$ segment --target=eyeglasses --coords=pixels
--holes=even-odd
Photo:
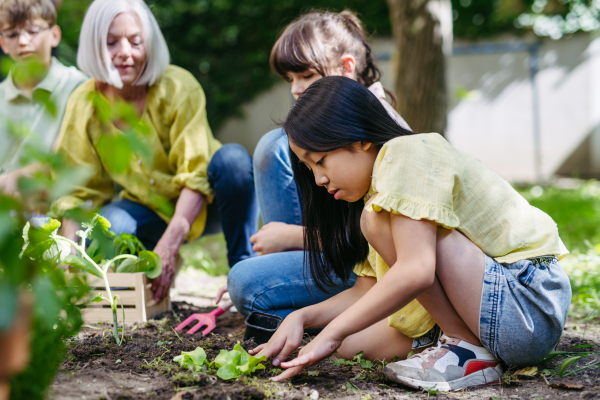
[[[54,26],[52,25],[46,27],[32,26],[25,29],[20,29],[5,31],[0,33],[0,37],[8,44],[14,44],[18,42],[21,35],[25,35],[26,38],[30,41],[43,31],[51,29]]]

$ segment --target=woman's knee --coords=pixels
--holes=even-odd
[[[233,188],[254,190],[254,185],[252,165],[252,159],[244,147],[238,144],[226,144],[221,147],[213,156],[208,168],[208,175],[210,183],[213,187],[218,186]]]
[[[99,213],[111,223],[111,227],[110,230],[117,235],[124,233],[127,234],[136,234],[138,222],[135,218],[122,208],[115,203],[111,203],[102,208]]]

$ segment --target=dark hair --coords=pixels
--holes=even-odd
[[[403,128],[391,118],[377,97],[361,84],[351,79],[339,76],[329,76],[318,80],[309,86],[294,104],[282,126],[288,136],[290,143],[310,152],[327,152],[349,147],[354,143],[363,141],[372,143],[379,148],[392,139],[401,136],[415,134],[411,131]],[[352,203],[336,200],[323,188],[316,185],[312,171],[301,165],[297,156],[290,150],[293,172],[303,195],[303,216],[305,256],[305,267],[309,267],[311,275],[320,290],[327,291],[325,286],[333,286],[332,271],[343,281],[347,281],[354,266],[364,261],[368,254],[368,245],[361,231],[360,218],[364,205],[362,200]]]
[[[372,51],[367,39],[362,23],[355,13],[348,10],[338,13],[313,10],[290,23],[283,31],[273,47],[270,57],[271,69],[285,80],[289,80],[287,72],[302,72],[312,68],[323,76],[327,76],[328,68],[337,67],[340,59],[345,54],[350,54],[355,58],[357,78],[358,82],[368,87],[381,79],[381,72],[375,64],[372,55]],[[391,98],[393,108],[396,104],[396,97],[392,92],[384,90]]]
[[[40,18],[46,21],[51,26],[55,25],[57,20],[57,13],[54,4],[49,0],[0,0],[0,29],[4,24],[9,29],[23,25],[35,19]]]

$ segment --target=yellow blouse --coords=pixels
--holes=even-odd
[[[376,212],[383,210],[403,215],[415,220],[428,219],[448,229],[457,229],[464,234],[486,254],[500,263],[513,263],[520,260],[551,255],[561,258],[569,253],[559,237],[557,226],[550,216],[529,204],[511,185],[480,161],[454,148],[438,133],[430,133],[400,137],[387,142],[380,151],[374,166],[369,196],[378,195],[365,209]]]
[[[169,66],[159,81],[149,88],[141,121],[144,133],[137,136],[150,152],[150,158],[136,152],[125,172],[116,174],[106,167],[108,160],[102,159],[106,152],[96,152],[98,142],[103,135],[122,135],[121,131],[111,123],[102,122],[98,114],[102,112],[94,103],[93,98],[98,95],[94,78],[81,85],[70,97],[58,142],[58,151],[72,166],[90,171],[91,177],[85,186],[75,188],[74,192],[53,202],[52,211],[59,215],[90,200],[93,206],[103,205],[112,199],[114,192],[114,181],[123,187],[120,196],[147,206],[168,223],[172,217],[177,200],[183,187],[203,193],[209,204],[214,195],[208,181],[207,168],[212,156],[222,145],[213,136],[207,120],[205,95],[199,83],[190,73],[176,66]],[[193,225],[186,239],[191,240],[200,236],[204,229],[206,218],[206,203]]]
[[[552,255],[562,258],[568,253],[558,234],[557,225],[547,214],[532,206],[504,180],[480,161],[454,148],[438,133],[430,133],[400,137],[387,142],[380,151],[373,168],[372,183],[366,199],[378,195],[365,209],[371,212],[378,212],[382,209],[417,220],[425,219],[433,221],[448,229],[457,229],[463,233],[486,254],[502,264],[540,256]],[[414,300],[389,318],[389,325],[396,328],[409,337],[417,337],[428,331],[435,323],[418,301]],[[371,246],[367,262],[354,268],[356,275],[380,278],[390,269]]]

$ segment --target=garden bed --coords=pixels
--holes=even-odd
[[[199,346],[204,347],[210,361],[223,349],[231,350],[244,333],[244,318],[240,314],[227,312],[217,319],[217,327],[214,332],[203,338],[199,332],[194,335],[176,334],[173,329],[181,320],[195,312],[206,312],[211,309],[200,308],[181,302],[173,302],[174,310],[144,324],[127,325],[126,341],[119,347],[111,336],[111,326],[106,324],[83,328],[78,337],[71,340],[70,348],[50,391],[50,399],[122,400],[161,399],[221,399],[225,400],[246,399],[309,399],[317,391],[320,398],[373,399],[431,398],[434,394],[409,389],[387,381],[381,372],[382,364],[377,362],[370,370],[357,365],[334,365],[334,357],[308,369],[288,382],[274,383],[267,379],[278,371],[270,364],[252,376],[226,382],[212,375],[194,375],[182,369],[171,360],[183,351],[190,351]],[[595,367],[562,378],[550,371],[557,371],[567,356],[560,356],[547,363],[538,366],[538,373],[532,378],[506,374],[503,384],[495,384],[436,396],[440,398],[479,398],[483,399],[518,398],[550,399],[563,397],[600,398],[600,370]],[[593,340],[582,340],[583,326],[570,323],[558,349],[572,351],[600,351],[600,346],[573,349],[574,346],[597,343],[597,325],[587,328],[584,336]],[[593,355],[576,361],[566,371],[571,371],[590,363],[600,356]],[[573,390],[550,387],[560,383],[576,385]],[[253,342],[241,343],[247,349],[253,347]]]

